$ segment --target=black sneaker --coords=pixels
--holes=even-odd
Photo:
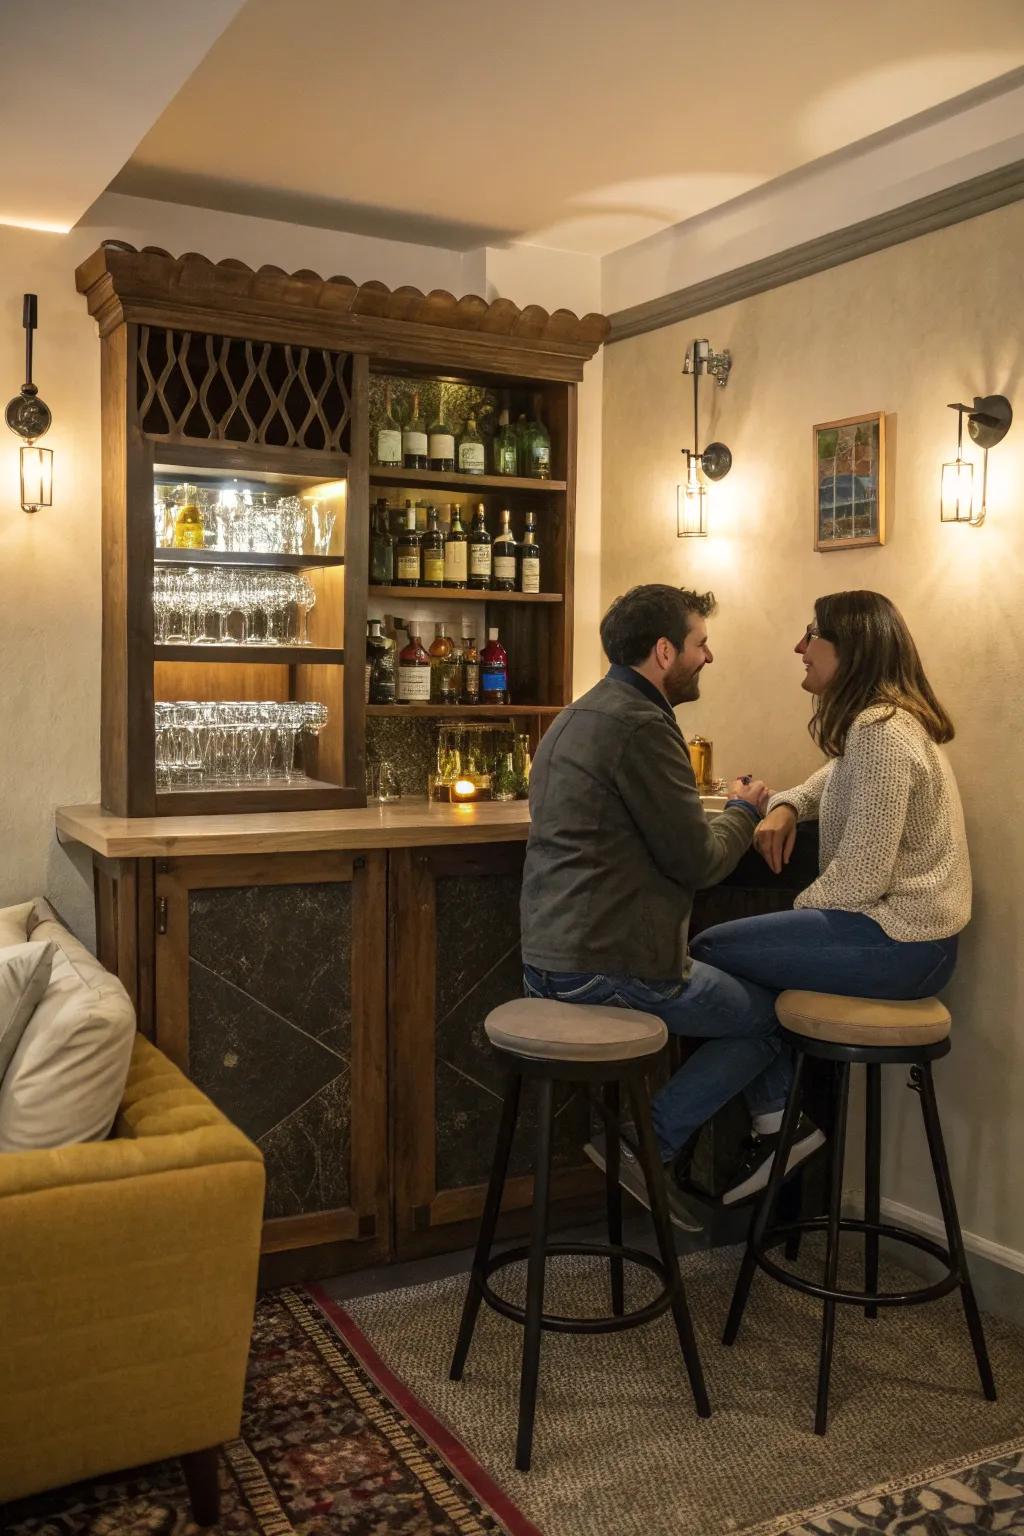
[[[767,1185],[780,1137],[778,1132],[766,1135],[752,1132],[737,1170],[730,1184],[720,1197],[723,1205],[732,1205],[748,1199],[764,1190]],[[790,1177],[805,1160],[826,1142],[824,1134],[805,1114],[801,1113],[785,1176]]]
[[[650,1200],[645,1177],[635,1150],[635,1129],[626,1125],[620,1138],[619,1184],[637,1201],[650,1211]],[[666,1194],[672,1223],[683,1231],[694,1233],[702,1232],[702,1223],[686,1203],[676,1181],[671,1160],[664,1165]],[[584,1153],[601,1171],[605,1171],[607,1139],[604,1131],[594,1135],[583,1149]]]

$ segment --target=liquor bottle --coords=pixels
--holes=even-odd
[[[373,619],[368,621],[368,628],[366,652],[366,701],[373,704],[394,704],[396,693],[395,664],[395,642],[382,632],[382,620]]]
[[[469,535],[469,570],[468,585],[470,589],[483,590],[490,589],[492,582],[492,541],[485,524],[485,508],[483,503],[478,503]]]
[[[495,474],[500,475],[516,476],[520,473],[517,434],[509,423],[509,412],[507,398],[499,417],[499,426],[493,441],[493,461]]]
[[[482,704],[508,704],[510,700],[508,676],[508,654],[498,641],[498,628],[488,628],[488,642],[480,656],[480,678],[481,700]]]
[[[550,437],[543,423],[541,412],[543,398],[540,393],[535,393],[533,399],[533,418],[527,428],[527,457],[524,466],[524,473],[529,476],[545,480],[551,477],[550,463],[551,455]]]
[[[464,635],[462,641],[461,676],[461,703],[468,705],[475,705],[480,703],[480,674],[479,655],[474,637]]]
[[[391,384],[386,384],[385,389],[385,414],[377,435],[377,462],[380,466],[401,467],[403,460],[402,430],[393,412]]]
[[[517,546],[510,529],[510,511],[504,508],[501,513],[501,528],[493,543],[493,586],[496,590],[515,591],[517,574]]]
[[[521,413],[514,425],[513,430],[516,437],[520,470],[523,476],[529,476],[529,423],[525,413]]]
[[[410,418],[402,430],[403,463],[406,468],[423,469],[428,468],[428,440],[425,426],[420,408],[420,396],[418,391],[414,393]]]
[[[182,489],[185,499],[174,516],[173,548],[201,549],[204,547],[204,526],[202,516],[197,501],[193,499],[195,487],[187,485]]]
[[[541,553],[535,532],[536,520],[534,512],[530,511],[526,513],[524,537],[518,548],[518,586],[520,591],[526,593],[539,593],[541,589],[540,573]]]
[[[426,703],[430,702],[431,680],[431,660],[418,631],[418,621],[411,621],[407,627],[409,643],[399,652],[397,697],[399,703]]]
[[[394,544],[389,525],[389,508],[386,500],[381,499],[376,502],[371,543],[371,583],[381,585],[392,585],[394,581]]]
[[[436,507],[430,506],[427,511],[428,521],[427,530],[422,536],[420,543],[422,563],[421,585],[425,587],[440,587],[444,584],[445,568],[445,549],[444,538],[438,526],[438,515]]]
[[[454,435],[444,421],[444,410],[443,399],[439,399],[438,409],[436,419],[429,427],[428,446],[429,470],[440,472],[450,472],[455,470],[455,442]]]
[[[415,512],[410,508],[406,514],[406,526],[396,543],[396,573],[395,586],[416,586],[420,584],[421,562],[420,539],[415,526]]]
[[[515,777],[516,799],[529,799],[529,784],[532,762],[529,746],[529,734],[516,732],[515,737],[515,745],[513,753],[513,762]]]
[[[457,705],[459,696],[459,678],[457,665],[453,660],[454,645],[452,639],[447,636],[447,624],[439,621],[435,626],[435,638],[429,649],[431,671],[430,694],[431,702],[449,705]]]
[[[468,540],[460,519],[458,506],[453,504],[451,508],[451,520],[449,532],[444,547],[444,583],[446,587],[465,588],[467,584],[468,568]]]
[[[415,526],[418,533],[421,534],[425,533],[428,525],[428,504],[418,498],[415,504]]]
[[[483,440],[477,428],[475,413],[471,412],[467,420],[458,445],[458,468],[460,472],[468,474],[485,474],[485,449]]]

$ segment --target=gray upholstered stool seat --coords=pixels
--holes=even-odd
[[[897,1047],[933,1044],[946,1038],[950,1034],[951,1016],[937,997],[903,1001],[869,999],[790,989],[782,993],[776,1001],[776,1013],[783,1026],[792,1033],[807,1038],[854,1046]]]
[[[647,1013],[611,1006],[574,1004],[539,998],[516,999],[494,1009],[485,1019],[485,1029],[492,1046],[524,1057],[566,1061],[629,1061],[657,1053],[667,1042],[667,1028],[660,1019]]]

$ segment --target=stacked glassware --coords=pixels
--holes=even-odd
[[[157,566],[154,573],[154,637],[156,645],[169,644],[209,645],[214,644],[309,646],[308,616],[316,601],[315,589],[305,574],[233,567]]]
[[[186,483],[154,486],[155,547],[200,548],[234,553],[305,554],[329,555],[337,512],[326,503],[259,491],[209,488]]]
[[[327,725],[328,708],[321,702],[235,701],[162,701],[155,703],[156,755],[156,781],[158,789],[196,788],[234,788],[255,785],[292,784],[309,778],[304,765],[304,750]]]

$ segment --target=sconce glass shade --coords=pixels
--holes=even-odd
[[[20,456],[21,504],[25,512],[32,512],[52,505],[52,488],[53,454],[52,450],[31,445],[21,447]]]
[[[677,538],[707,536],[706,491],[699,482],[692,481],[677,485]]]
[[[953,522],[970,523],[972,519],[974,487],[974,464],[959,457],[942,465],[940,516],[942,523]]]

